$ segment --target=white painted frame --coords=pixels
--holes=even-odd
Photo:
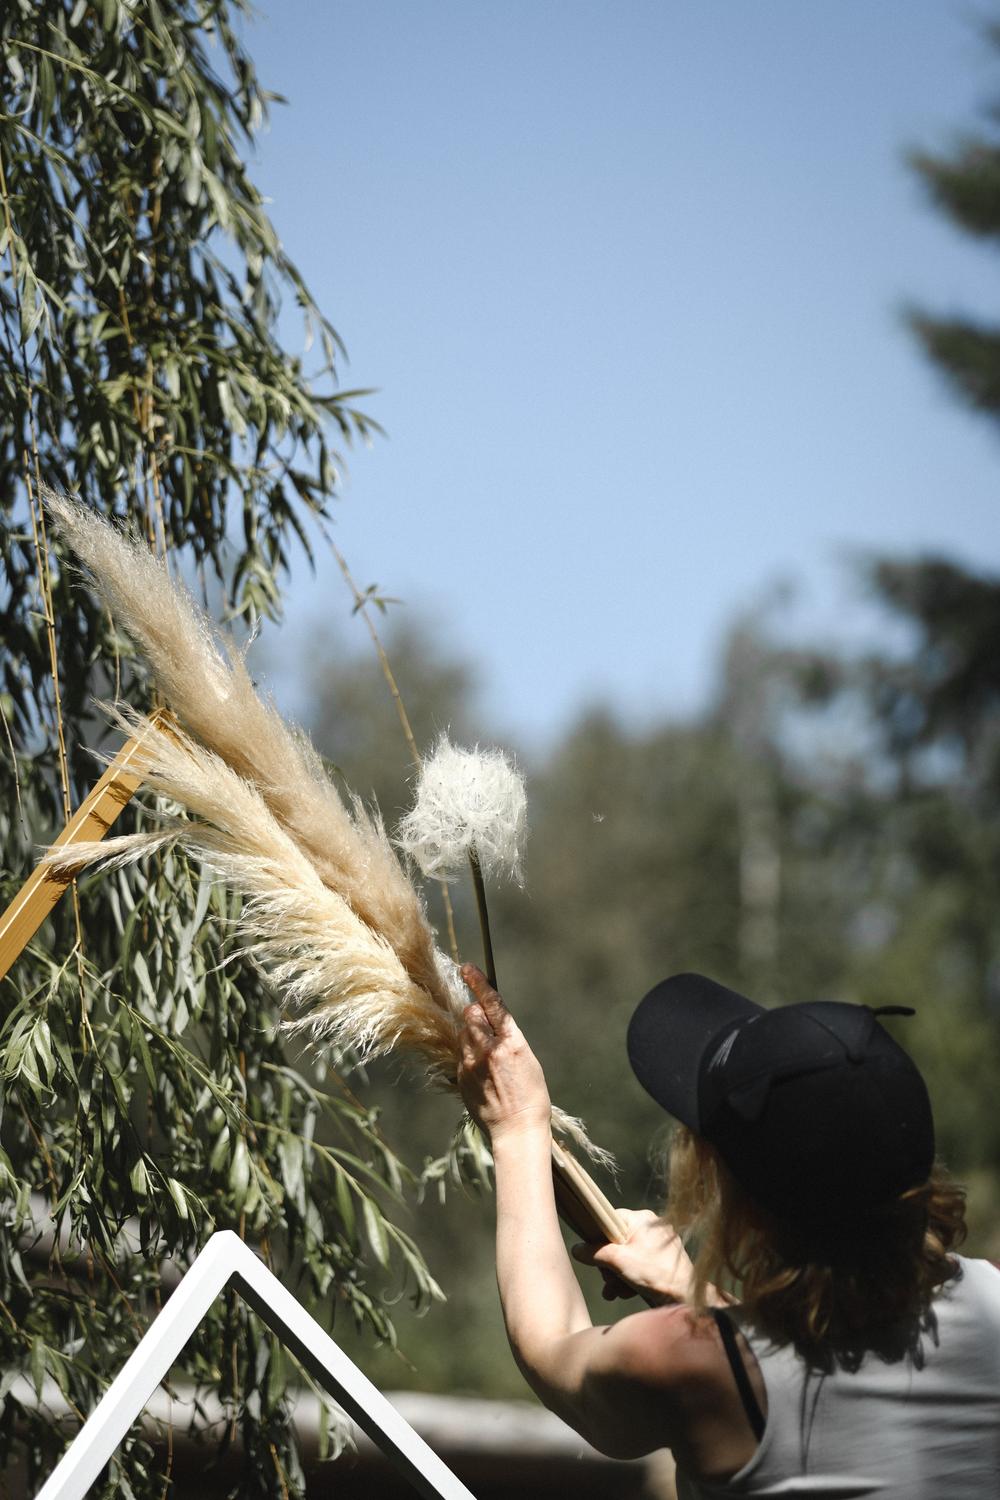
[[[266,1325],[282,1340],[309,1373],[428,1500],[475,1500],[471,1493],[268,1268],[232,1230],[212,1235],[37,1495],[36,1500],[84,1500],[85,1495],[151,1397],[218,1296],[231,1282]]]

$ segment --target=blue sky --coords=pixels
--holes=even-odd
[[[366,403],[390,437],[350,456],[337,538],[362,584],[375,582],[436,624],[447,647],[479,664],[488,720],[524,743],[545,743],[587,703],[603,699],[633,723],[692,711],[707,700],[725,624],[783,578],[801,585],[787,628],[858,636],[871,627],[843,562],[852,551],[933,549],[995,568],[1000,540],[1000,442],[950,395],[900,325],[904,302],[989,313],[995,301],[997,256],[965,239],[930,208],[902,160],[907,145],[942,146],[970,127],[1000,73],[975,28],[976,8],[927,0],[502,0],[366,0],[361,4],[269,0],[246,35],[264,82],[288,97],[261,138],[255,171],[282,239],[350,349],[345,383],[380,388]],[[314,583],[300,568],[283,633],[290,647],[320,650],[350,606],[329,563]]]

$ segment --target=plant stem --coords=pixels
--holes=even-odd
[[[361,614],[372,640],[385,678],[397,710],[404,736],[414,763],[419,769],[422,764],[422,758],[416,742],[407,711],[386,652],[374,623],[368,611],[366,598],[358,588],[344,556],[329,534],[324,530],[323,534],[335,558],[355,601],[355,611]],[[459,949],[454,920],[454,912],[447,883],[442,880],[439,884],[444,908],[450,952],[454,963],[459,963]]]
[[[474,846],[469,850],[469,859],[476,899],[482,942],[486,977],[493,988],[497,989],[497,978],[492,946],[484,882],[477,853]]]

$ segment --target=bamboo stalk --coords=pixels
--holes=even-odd
[[[38,586],[49,652],[55,734],[64,818],[69,822],[71,813],[70,784],[62,710],[62,703],[45,518],[41,495],[42,485],[34,401],[34,386],[28,363],[17,262],[15,254],[15,236],[3,156],[0,152],[0,194],[2,198],[14,304],[21,332],[19,347],[26,399],[33,472],[27,449],[22,450],[23,475],[26,489],[38,577]],[[84,1049],[86,1050],[88,1028],[83,970],[83,930],[77,890],[73,883],[73,906],[76,935],[75,953],[79,980]],[[8,333],[7,340],[13,369],[12,341]]]

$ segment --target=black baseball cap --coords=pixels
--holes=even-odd
[[[791,1225],[819,1225],[875,1210],[927,1179],[934,1159],[933,1119],[926,1086],[916,1065],[877,1020],[880,1014],[913,1014],[907,1007],[879,1008],[835,1002],[808,1002],[767,1009],[702,975],[681,973],[658,984],[638,1005],[628,1029],[628,1056],[639,1082],[665,1110],[715,1147],[734,1177],[756,1203]]]

